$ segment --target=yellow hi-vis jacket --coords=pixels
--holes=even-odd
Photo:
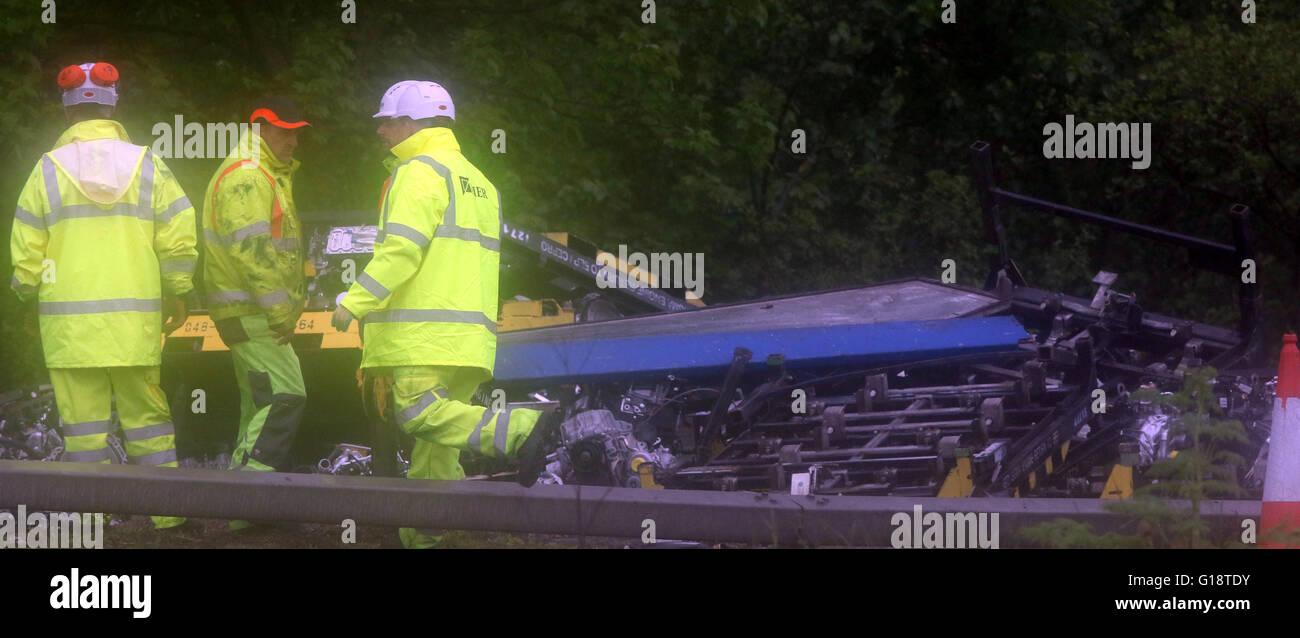
[[[480,368],[491,374],[495,364],[500,242],[500,200],[496,188],[463,155],[451,130],[444,128],[423,129],[392,148],[394,169],[380,203],[380,230],[373,259],[349,290],[341,304],[362,322],[363,350],[362,367],[412,366],[459,366]]]
[[[111,120],[87,120],[71,126],[35,166],[19,196],[11,238],[11,250],[14,273],[11,285],[23,299],[38,293],[41,337],[48,368],[156,366],[161,364],[161,295],[182,296],[193,289],[192,276],[197,255],[193,207],[168,167],[147,148],[131,144],[121,124]]]
[[[305,293],[302,259],[301,229],[292,198],[292,178],[300,163],[296,160],[285,162],[275,157],[262,138],[249,132],[219,167],[208,184],[200,221],[204,239],[204,284],[209,312],[214,320],[264,313],[269,324],[276,325],[295,320],[304,307]]]

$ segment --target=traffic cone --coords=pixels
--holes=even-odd
[[[1297,348],[1297,335],[1285,333],[1279,363],[1278,378],[1274,403],[1263,500],[1261,512],[1261,540],[1271,533],[1286,533],[1300,530],[1300,352]],[[1264,539],[1261,546],[1276,548],[1300,548],[1296,543],[1269,542]]]

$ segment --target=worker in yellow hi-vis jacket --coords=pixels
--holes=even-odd
[[[246,135],[210,179],[201,219],[204,239],[204,278],[208,307],[221,338],[231,350],[241,402],[238,436],[230,469],[261,471],[284,470],[307,401],[299,360],[289,341],[305,304],[305,286],[302,263],[301,226],[293,203],[292,180],[300,162],[293,158],[299,129],[310,124],[300,117],[293,102],[279,97],[262,100],[248,118],[257,128]],[[245,521],[231,521],[232,530],[249,526]]]
[[[63,461],[108,463],[111,457],[107,442],[115,400],[128,462],[148,466],[177,467],[173,429],[168,403],[160,386],[161,336],[184,323],[188,311],[183,297],[193,289],[192,277],[197,255],[193,206],[164,162],[147,148],[131,144],[122,126],[111,118],[117,99],[118,70],[110,64],[99,62],[67,67],[57,76],[67,116],[73,123],[35,166],[19,196],[11,238],[14,290],[25,300],[37,296],[41,339],[55,394],[66,445]],[[184,518],[155,516],[155,528],[179,527]]]
[[[381,200],[379,230],[373,259],[346,294],[334,316],[334,327],[345,331],[354,317],[362,320],[363,369],[392,374],[399,427],[415,438],[408,478],[463,479],[460,451],[521,460],[520,482],[528,487],[538,479],[559,414],[524,409],[496,411],[469,403],[477,386],[491,379],[495,361],[500,240],[500,196],[491,182],[460,153],[460,147],[450,127],[456,117],[450,95],[438,83],[407,81],[392,86],[381,100],[379,134],[390,144],[393,157],[388,160],[392,172]],[[402,528],[399,532],[406,547],[430,547],[441,539],[437,534]]]

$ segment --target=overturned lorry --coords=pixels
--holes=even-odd
[[[1222,412],[1243,424],[1248,440],[1233,450],[1249,462],[1236,473],[1248,493],[1263,484],[1259,465],[1268,437],[1273,374],[1265,368],[1258,325],[1261,298],[1257,283],[1238,284],[1239,325],[1230,329],[1144,311],[1135,296],[1115,290],[1118,274],[1103,271],[1094,276],[1095,294],[1089,299],[1032,287],[1009,256],[1001,212],[1012,205],[1185,248],[1194,266],[1237,277],[1242,260],[1253,258],[1249,210],[1235,205],[1228,213],[1234,230],[1232,244],[1213,242],[1048,202],[1000,189],[993,181],[989,145],[978,142],[972,149],[990,261],[982,290],[922,278],[708,307],[654,288],[598,288],[595,248],[573,237],[538,234],[506,223],[502,229],[502,290],[517,298],[503,307],[496,377],[477,397],[485,404],[563,410],[562,445],[550,458],[540,482],[679,489],[752,490],[845,495],[1126,497],[1142,479],[1142,470],[1186,445],[1169,434],[1176,414],[1130,396],[1140,388],[1176,392],[1187,370],[1207,365],[1217,369],[1215,390]],[[314,232],[308,274],[313,298],[296,336],[310,401],[295,453],[300,470],[345,474],[401,475],[405,456],[396,428],[364,414],[353,372],[359,360],[357,335],[332,333],[327,317],[346,282],[339,274],[364,268],[374,228],[321,222]],[[233,439],[237,408],[229,355],[201,313],[168,338],[165,360],[181,457],[216,458]],[[57,458],[61,450],[50,402],[28,392],[5,405],[4,454],[13,458]],[[509,479],[511,467],[465,456],[466,469],[482,478]]]
[[[1001,210],[1011,205],[1104,227],[1187,249],[1192,265],[1240,279],[1242,261],[1253,257],[1248,209],[1235,205],[1228,213],[1235,233],[1231,246],[1145,226],[1008,192],[993,183],[989,145],[979,142],[972,148],[990,258],[984,290],[919,279],[593,324],[553,327],[503,336],[496,384],[525,393],[542,390],[566,409],[565,443],[543,479],[668,488],[775,490],[828,494],[1126,497],[1143,469],[1189,444],[1169,436],[1175,415],[1155,404],[1129,399],[1136,389],[1176,392],[1189,368],[1215,367],[1219,408],[1244,425],[1249,440],[1233,450],[1248,461],[1260,459],[1267,439],[1273,375],[1263,367],[1258,324],[1261,300],[1257,284],[1243,281],[1238,287],[1239,324],[1235,331],[1144,311],[1134,296],[1113,290],[1118,275],[1103,271],[1095,276],[1091,300],[1033,288],[1007,253]],[[1262,463],[1247,463],[1237,474],[1247,491],[1260,487]]]

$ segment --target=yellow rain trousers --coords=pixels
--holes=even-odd
[[[173,426],[165,395],[160,387],[159,366],[100,368],[55,368],[50,371],[66,445],[63,461],[110,463],[107,439],[111,423],[112,402],[115,397],[118,417],[121,423],[128,463],[147,466],[177,467]],[[154,516],[153,521],[158,529],[176,526],[184,522],[184,518]]]

